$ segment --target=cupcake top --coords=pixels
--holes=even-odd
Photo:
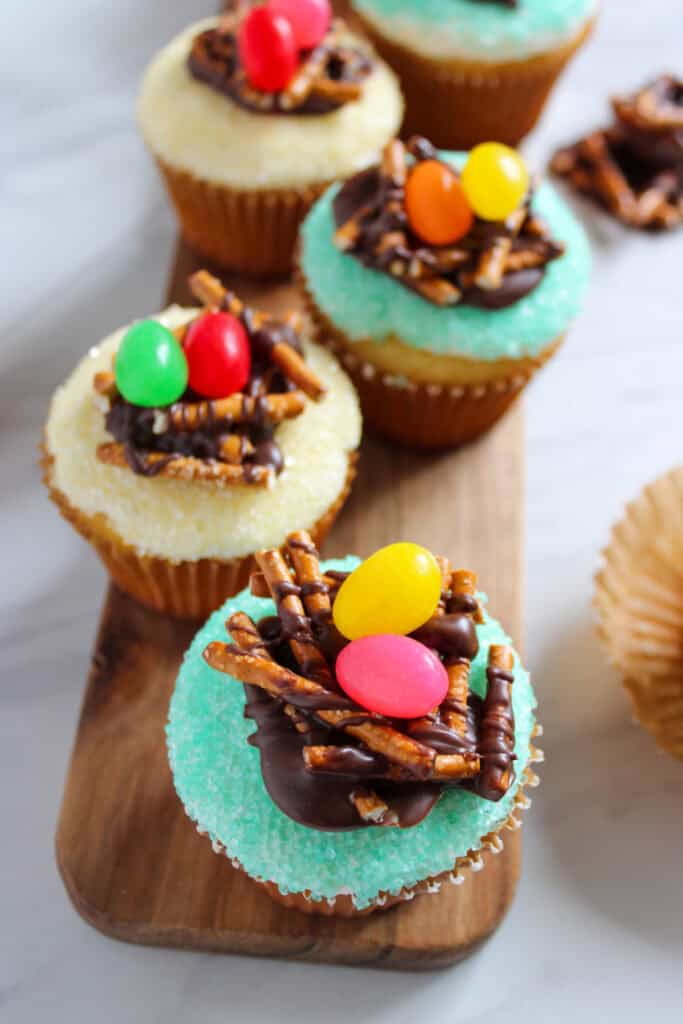
[[[449,869],[508,818],[529,761],[535,702],[529,681],[500,626],[487,616],[472,573],[458,570],[414,544],[389,545],[361,564],[355,557],[320,564],[309,536],[300,530],[288,537],[286,558],[273,549],[256,556],[262,572],[253,576],[251,588],[226,603],[197,635],[180,672],[169,715],[168,744],[175,785],[189,815],[254,877],[275,882],[283,892],[311,890],[315,898],[330,898],[350,889],[357,907],[367,905],[382,891],[393,891]],[[233,642],[224,643],[225,617]]]
[[[298,520],[312,526],[336,500],[346,483],[350,456],[361,438],[357,398],[349,381],[330,356],[305,340],[297,314],[280,320],[250,309],[205,271],[193,276],[191,286],[205,304],[204,309],[171,308],[158,316],[116,332],[89,353],[53,398],[46,428],[46,443],[54,485],[84,513],[104,516],[121,537],[140,552],[173,560],[240,557],[270,543],[278,544]]]
[[[588,195],[626,225],[642,229],[663,230],[678,227],[683,221],[683,81],[671,75],[662,75],[631,95],[613,98],[614,123],[606,129],[593,132],[572,145],[558,150],[552,159],[551,170],[568,180],[577,190]]]
[[[402,101],[395,77],[364,42],[351,35],[338,20],[331,22],[325,0],[269,0],[269,4],[236,3],[222,19],[211,18],[190,26],[158,54],[147,69],[139,98],[138,117],[143,135],[154,154],[174,167],[219,184],[252,189],[305,185],[347,175],[369,164],[402,119]],[[299,17],[312,5],[318,12],[318,20]]]
[[[512,150],[497,143],[486,143],[465,154],[438,152],[424,139],[414,138],[405,146],[396,139],[387,145],[380,164],[327,191],[314,207],[302,227],[301,265],[308,289],[320,309],[350,342],[398,339],[406,345],[442,355],[462,356],[485,361],[536,355],[559,336],[578,310],[590,273],[590,247],[581,228],[548,184],[534,189],[522,158]]]
[[[520,60],[546,52],[569,41],[578,32],[597,8],[597,0],[352,0],[358,11],[386,37],[427,57],[492,62]]]

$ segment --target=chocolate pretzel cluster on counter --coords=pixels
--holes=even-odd
[[[188,59],[188,68],[192,76],[253,113],[311,115],[326,114],[360,98],[365,80],[373,69],[370,51],[351,38],[342,19],[335,19],[317,44],[300,52],[297,65],[280,88],[260,88],[258,76],[254,77],[245,66],[239,40],[242,23],[254,6],[249,0],[233,0],[215,28],[204,31],[195,38]],[[264,60],[271,61],[271,57],[263,51]]]
[[[628,227],[661,230],[676,228],[683,220],[683,82],[673,76],[662,75],[633,95],[613,98],[612,103],[615,121],[610,127],[594,132],[570,146],[557,151],[551,163],[553,172],[567,179],[576,190],[592,198]]]
[[[251,577],[251,592],[258,597],[271,597],[278,613],[255,622],[244,612],[235,612],[225,624],[233,643],[211,642],[203,654],[209,665],[246,685],[246,716],[254,720],[258,729],[248,740],[260,750],[263,779],[270,796],[286,815],[307,826],[330,831],[375,826],[415,826],[428,814],[446,788],[457,786],[470,789],[486,800],[498,801],[514,782],[514,722],[512,706],[513,652],[507,645],[490,646],[488,662],[488,692],[483,700],[469,690],[470,666],[479,649],[476,624],[484,620],[476,595],[476,575],[466,570],[454,571],[447,559],[436,559],[443,589],[438,605],[430,618],[410,636],[436,654],[447,674],[447,693],[441,704],[418,718],[390,718],[354,703],[341,689],[334,666],[349,642],[334,626],[333,611],[337,593],[350,574],[321,570],[318,554],[308,534],[300,530],[288,536],[284,555],[277,549],[256,554],[260,571]]]
[[[511,305],[533,290],[541,281],[547,264],[563,254],[565,248],[549,236],[547,225],[531,211],[532,196],[528,193],[518,208],[503,220],[495,221],[474,216],[469,230],[453,244],[440,245],[428,244],[412,230],[406,207],[406,184],[412,169],[423,161],[440,161],[437,150],[424,138],[414,137],[406,144],[394,139],[384,149],[380,166],[359,173],[342,186],[334,200],[335,244],[368,267],[384,272],[431,303],[444,307],[463,304],[496,310]],[[455,177],[458,173],[449,165],[445,165]]]
[[[284,467],[284,457],[274,435],[277,425],[304,412],[307,399],[320,400],[325,390],[304,359],[299,338],[300,316],[295,312],[280,320],[266,313],[253,311],[205,270],[195,273],[188,282],[193,295],[205,305],[195,319],[172,332],[181,346],[191,325],[207,315],[220,311],[229,312],[243,325],[250,351],[249,380],[241,390],[218,399],[203,397],[188,387],[179,399],[165,406],[152,407],[133,404],[120,393],[115,372],[97,372],[93,381],[98,404],[104,411],[106,428],[115,440],[99,444],[96,455],[102,462],[130,469],[140,475],[209,482],[219,486],[238,485],[269,486]]]

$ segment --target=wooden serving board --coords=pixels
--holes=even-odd
[[[284,909],[212,851],[209,841],[196,832],[175,794],[166,756],[164,724],[178,666],[198,624],[180,623],[146,609],[112,586],[106,597],[65,790],[56,842],[58,866],[75,908],[93,926],[113,937],[137,943],[400,968],[427,968],[450,965],[471,951],[498,926],[513,898],[520,867],[519,832],[506,832],[503,854],[485,854],[485,871],[470,874],[465,883],[364,918],[346,920],[311,916]],[[431,456],[407,452],[377,440],[364,440],[355,490],[323,549],[326,556],[355,552],[363,557],[385,543],[408,538],[450,557],[456,565],[475,568],[494,613],[518,642],[521,637],[523,414],[518,404],[486,438],[458,452]],[[239,293],[250,302],[272,310],[290,308],[300,300],[293,284],[248,285],[239,281]],[[180,245],[168,295],[170,301],[189,302],[185,277],[200,264]]]

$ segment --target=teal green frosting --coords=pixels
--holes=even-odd
[[[517,8],[509,8],[499,3],[483,3],[472,0],[354,0],[354,4],[360,12],[389,21],[400,18],[413,23],[418,31],[421,25],[457,32],[459,38],[490,49],[493,54],[499,47],[523,49],[524,44],[537,40],[554,42],[572,34],[596,10],[596,0],[519,0]]]
[[[284,893],[310,890],[314,899],[332,898],[341,891],[350,891],[358,908],[366,907],[382,890],[392,892],[452,868],[457,858],[477,847],[482,836],[499,827],[511,811],[518,782],[499,803],[491,803],[465,791],[447,790],[424,822],[410,830],[371,828],[342,833],[327,833],[304,827],[285,816],[269,798],[262,781],[258,751],[246,743],[255,724],[243,718],[244,692],[239,682],[207,666],[201,654],[211,640],[227,640],[224,622],[235,610],[244,610],[255,619],[274,612],[271,600],[255,598],[246,589],[215,612],[196,636],[185,657],[171,702],[167,730],[169,757],[177,793],[197,826],[225,847],[228,857],[236,858],[251,877],[274,881]],[[528,760],[536,700],[527,674],[516,659],[513,690],[518,778]],[[478,628],[480,651],[471,668],[472,689],[483,696],[486,689],[485,669],[489,644],[509,642],[500,625],[488,617]],[[323,563],[325,567],[349,571],[360,561],[352,556]]]
[[[585,232],[551,185],[543,182],[533,199],[532,209],[548,223],[553,238],[566,244],[566,254],[548,264],[540,284],[528,295],[504,310],[490,311],[466,306],[438,307],[410,291],[387,274],[363,266],[355,257],[336,248],[333,241],[334,227],[332,203],[339,185],[332,186],[312,208],[302,227],[301,263],[308,287],[318,306],[350,341],[369,340],[381,342],[394,333],[406,344],[437,354],[466,356],[486,361],[535,355],[564,332],[579,310],[590,278],[591,261],[590,248]],[[465,154],[443,153],[443,157],[461,167],[466,158]]]

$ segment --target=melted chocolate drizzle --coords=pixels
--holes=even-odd
[[[384,778],[390,767],[385,757],[351,744],[349,735],[320,720],[315,713],[330,710],[355,711],[346,724],[360,724],[371,721],[405,729],[408,735],[444,754],[457,754],[476,751],[486,711],[504,701],[507,691],[499,689],[510,676],[494,669],[488,676],[490,691],[485,702],[470,692],[465,709],[456,700],[443,701],[440,711],[458,711],[467,721],[465,736],[448,727],[436,714],[433,719],[421,719],[411,723],[392,721],[357,707],[340,690],[333,679],[331,692],[308,694],[290,691],[275,699],[256,686],[245,685],[245,716],[257,724],[248,741],[259,750],[262,775],[270,797],[285,814],[307,827],[333,831],[372,827],[374,823],[360,819],[351,799],[353,791],[372,778],[372,788],[396,813],[400,827],[409,828],[421,822],[433,808],[447,784],[410,778],[395,781]],[[282,580],[275,592],[278,615],[265,617],[257,623],[257,631],[275,662],[307,676],[306,666],[297,665],[287,642],[292,638],[309,639],[312,631],[319,648],[324,650],[316,624],[288,611],[281,602],[288,596],[324,592],[330,588],[323,580],[299,584]],[[411,635],[450,661],[470,661],[478,654],[479,646],[475,625],[469,616],[477,607],[475,599],[465,595],[449,602],[454,611],[430,622]],[[505,764],[511,735],[514,744],[514,725],[510,708],[504,728],[495,733],[491,729],[482,752],[498,766]],[[336,758],[328,773],[310,771],[304,762],[303,747],[320,744],[337,748]],[[286,703],[302,712],[306,730],[300,732],[283,709]],[[325,576],[343,582],[348,574],[328,569]],[[336,632],[334,657],[348,641]],[[500,799],[497,791],[490,798],[485,785],[474,790],[488,799]],[[314,555],[313,547],[295,540],[292,545]]]
[[[252,361],[250,377],[243,391],[245,396],[257,396],[252,415],[235,423],[228,417],[218,417],[215,400],[206,400],[188,388],[184,395],[168,409],[168,424],[162,432],[154,429],[160,410],[138,406],[126,401],[120,394],[113,400],[105,418],[105,427],[115,440],[123,444],[128,465],[138,475],[154,477],[173,459],[191,457],[209,461],[221,459],[221,444],[227,435],[236,435],[241,438],[241,462],[246,483],[253,483],[257,476],[254,466],[268,466],[278,475],[284,470],[284,456],[274,436],[274,428],[269,422],[267,401],[261,392],[268,374],[268,393],[285,393],[294,389],[294,385],[271,362],[272,349],[282,341],[302,355],[302,346],[296,331],[288,324],[272,320],[256,328],[253,321],[253,312],[245,306],[239,318],[246,330],[251,349]],[[200,429],[190,429],[188,405],[201,401],[206,410],[206,422]],[[151,461],[146,457],[152,453],[167,454],[168,458]],[[254,449],[250,456],[245,455],[250,442]]]
[[[245,716],[256,723],[257,729],[249,738],[249,743],[259,749],[261,770],[265,786],[272,800],[287,816],[303,825],[325,831],[342,831],[368,827],[372,823],[360,821],[350,796],[360,782],[387,767],[383,757],[344,745],[349,737],[316,723],[309,732],[299,733],[282,710],[282,701],[270,697],[257,687],[245,685],[246,701]],[[397,816],[401,827],[413,827],[425,818],[440,797],[441,787],[434,783],[408,782],[397,783],[373,779],[373,787],[380,797],[390,803]],[[306,767],[302,751],[309,744],[335,744],[336,740],[341,744],[344,773],[338,774],[311,773]]]
[[[194,40],[187,62],[188,70],[193,77],[252,113],[258,114],[310,116],[323,115],[338,109],[349,101],[345,98],[312,91],[304,101],[294,107],[283,103],[283,93],[260,93],[249,86],[240,61],[235,31],[219,26],[200,33]],[[372,62],[366,52],[348,43],[331,43],[323,40],[319,47],[304,54],[304,59],[317,60],[319,56],[325,57],[320,76],[331,82],[361,84],[372,71]]]
[[[388,273],[392,264],[397,258],[408,263],[416,256],[427,266],[436,266],[438,248],[428,246],[411,231],[403,205],[403,190],[382,178],[379,167],[372,167],[356,174],[344,183],[333,200],[333,215],[336,228],[340,228],[362,210],[366,210],[358,240],[347,252],[365,266]],[[460,304],[491,310],[500,310],[513,305],[536,288],[544,276],[545,265],[505,273],[498,288],[483,289],[475,285],[463,287],[459,278],[460,271],[455,272],[453,281],[462,293]],[[512,239],[512,252],[537,246],[537,241],[516,235],[502,222],[488,222],[476,218],[466,238],[459,241],[455,246],[480,252],[496,239],[508,236]],[[411,150],[417,161],[438,159],[438,153],[426,139],[411,139]],[[397,232],[403,232],[407,239],[407,246],[383,246],[381,256],[376,251],[381,240]],[[563,249],[546,239],[544,243],[551,260],[562,254]],[[403,286],[417,291],[415,280],[405,275],[393,278]],[[443,278],[450,279],[444,272]]]

